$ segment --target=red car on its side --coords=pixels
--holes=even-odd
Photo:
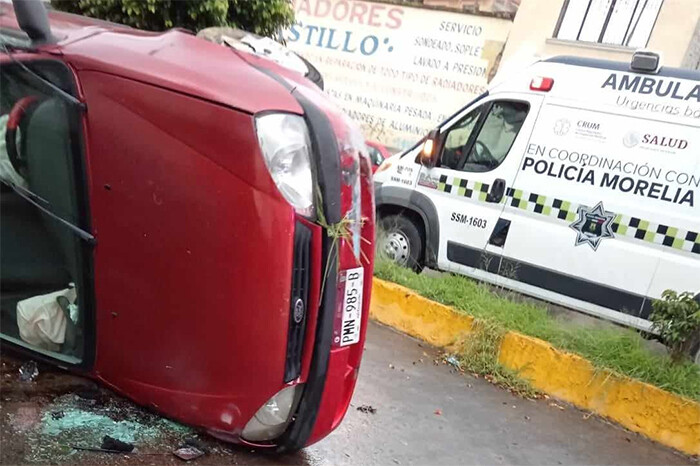
[[[0,145],[1,212],[1,325],[3,345],[94,378],[117,391],[176,420],[202,428],[223,439],[289,452],[317,441],[337,427],[348,408],[358,374],[367,323],[373,262],[374,208],[371,164],[360,133],[317,87],[299,75],[261,57],[227,49],[178,30],[155,34],[60,12],[47,14],[40,0],[15,0],[14,6],[0,2],[0,77],[2,89],[0,111],[4,144]],[[343,223],[343,235],[329,235],[328,225]]]

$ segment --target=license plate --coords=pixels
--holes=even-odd
[[[361,325],[364,269],[361,267],[341,272],[339,284],[339,290],[342,300],[340,307],[340,311],[334,330],[334,343],[338,346],[348,346],[359,342]]]

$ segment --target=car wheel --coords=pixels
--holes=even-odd
[[[384,256],[402,266],[408,267],[419,273],[424,268],[423,259],[424,242],[420,230],[412,220],[405,216],[401,215],[390,215],[381,219],[379,232],[380,235],[378,243],[379,249],[378,254]]]
[[[296,55],[304,62],[308,69],[308,71],[305,76],[308,79],[318,86],[322,91],[324,88],[324,82],[322,76],[318,70],[307,60],[299,55]]]

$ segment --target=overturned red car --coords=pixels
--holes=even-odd
[[[151,33],[64,13],[46,12],[41,0],[0,3],[0,77],[3,97],[0,103],[1,259],[0,325],[3,346],[89,376],[168,417],[201,428],[222,439],[284,451],[295,450],[320,440],[339,425],[348,407],[358,374],[367,323],[373,262],[374,210],[371,163],[359,131],[312,82],[263,58],[207,42],[181,30]]]

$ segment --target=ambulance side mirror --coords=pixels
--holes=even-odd
[[[441,151],[441,141],[438,129],[432,129],[423,143],[422,149],[418,156],[419,162],[424,166],[431,168],[436,165]]]

